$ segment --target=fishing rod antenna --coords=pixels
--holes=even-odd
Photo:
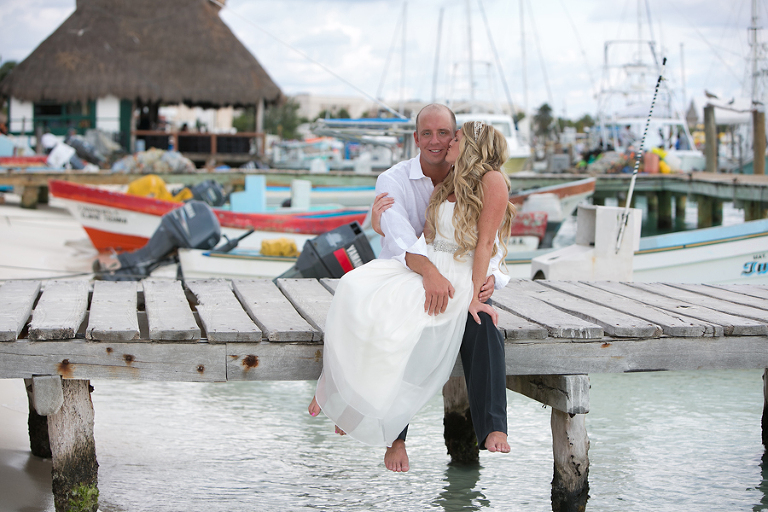
[[[629,217],[629,212],[636,180],[638,173],[640,161],[645,143],[650,122],[660,86],[662,81],[667,59],[664,56],[656,84],[649,112],[646,121],[640,144],[635,156],[635,162],[624,210],[621,215],[620,222],[621,223],[616,245],[615,252],[617,255],[621,246]]]

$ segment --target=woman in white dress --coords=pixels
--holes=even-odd
[[[514,208],[508,200],[509,180],[500,169],[506,158],[506,140],[493,126],[478,122],[467,122],[462,126],[448,150],[446,160],[455,167],[434,190],[428,207],[424,232],[430,260],[451,283],[455,291],[444,313],[429,315],[424,307],[425,295],[421,276],[394,259],[376,259],[346,274],[339,282],[327,317],[324,343],[323,368],[309,412],[314,417],[322,410],[342,432],[369,445],[389,447],[417,412],[447,381],[456,361],[469,311],[479,324],[481,311],[488,313],[496,325],[498,316],[492,307],[479,301],[480,288],[487,279],[490,258],[500,249],[505,254]]]

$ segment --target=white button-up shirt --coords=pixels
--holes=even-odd
[[[430,178],[423,174],[418,154],[415,158],[398,163],[377,177],[376,188],[376,195],[386,192],[394,200],[394,204],[381,215],[381,228],[385,235],[381,241],[380,258],[395,258],[405,265],[405,252],[427,256],[426,242],[423,234],[426,218],[426,210],[434,187]],[[500,289],[508,284],[510,277],[499,270],[502,252],[498,251],[490,260],[490,268],[495,278],[495,288]]]

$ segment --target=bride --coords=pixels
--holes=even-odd
[[[323,368],[309,412],[314,417],[322,410],[343,432],[369,445],[389,447],[417,412],[447,381],[454,366],[465,328],[468,310],[479,324],[478,312],[486,312],[497,324],[498,316],[493,307],[478,300],[480,289],[487,278],[490,258],[499,250],[505,254],[514,208],[508,200],[509,180],[500,169],[506,158],[506,140],[492,125],[469,121],[459,129],[447,152],[446,161],[454,165],[451,173],[434,189],[427,211],[424,233],[430,260],[456,290],[444,313],[430,315],[424,310],[425,294],[421,276],[393,259],[376,259],[348,273],[340,280],[327,317],[324,345]]]

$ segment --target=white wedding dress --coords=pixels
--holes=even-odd
[[[438,269],[453,285],[455,292],[444,313],[432,317],[424,311],[425,294],[421,276],[392,259],[376,259],[346,274],[339,282],[326,322],[322,375],[317,383],[316,398],[324,413],[351,437],[373,446],[390,446],[414,415],[447,381],[454,366],[463,335],[472,294],[472,253],[463,256],[461,262],[454,259],[455,244],[452,220],[454,204],[446,201],[438,209],[438,232],[433,243],[428,245],[428,257]]]

